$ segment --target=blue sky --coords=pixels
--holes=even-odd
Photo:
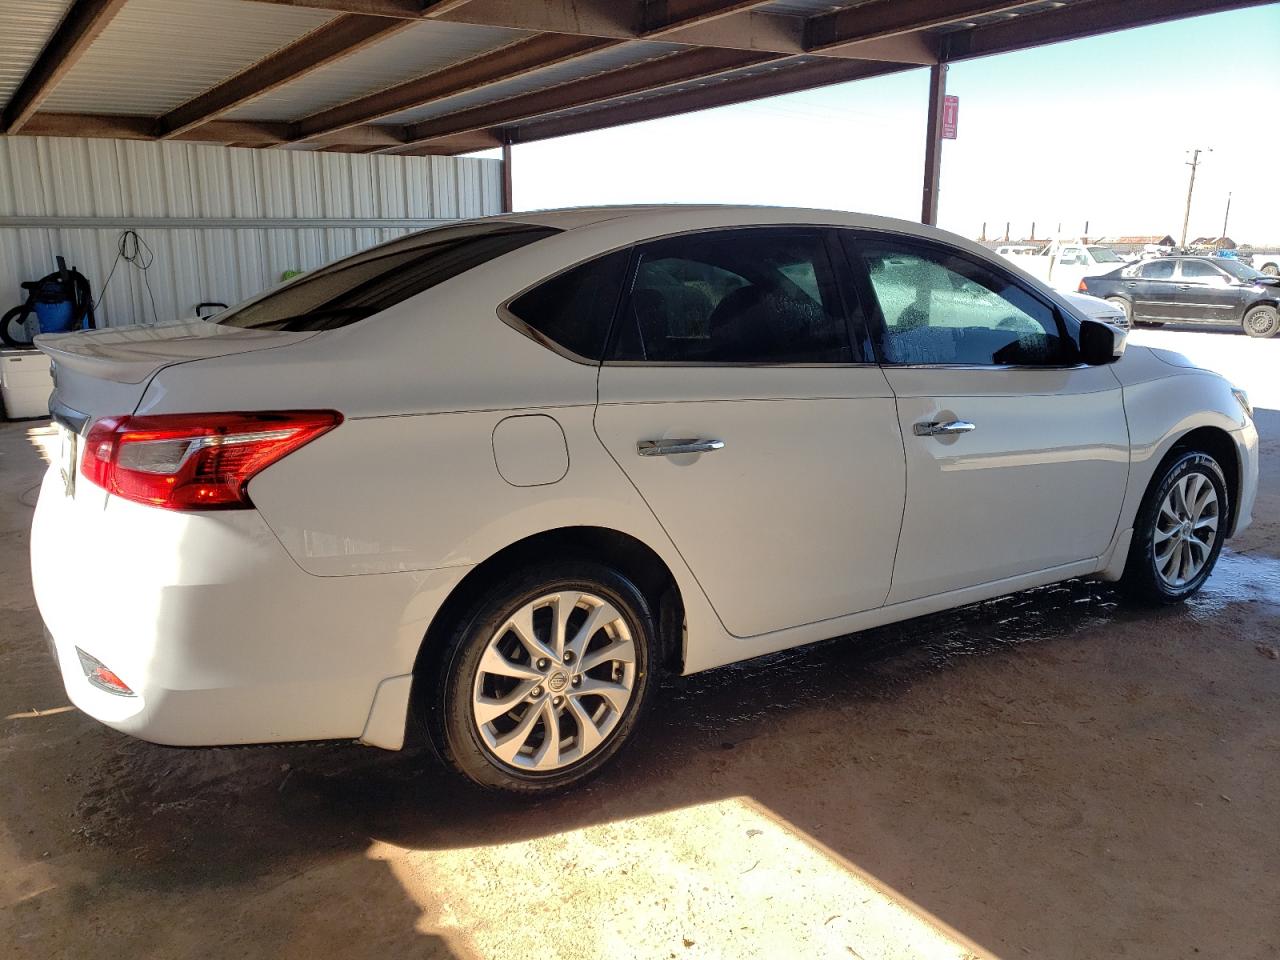
[[[1014,236],[1026,236],[1035,220],[1038,234],[1078,234],[1088,219],[1092,233],[1180,233],[1190,147],[1212,147],[1199,172],[1189,232],[1195,235],[1219,232],[1228,191],[1234,193],[1228,233],[1240,242],[1280,243],[1280,4],[1270,4],[952,65],[947,91],[960,96],[959,140],[945,142],[939,225],[975,237],[985,221],[991,234],[1012,220]],[[923,70],[516,147],[513,166],[517,210],[584,204],[646,202],[735,202],[817,206],[919,218],[927,71]]]

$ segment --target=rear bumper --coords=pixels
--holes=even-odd
[[[255,510],[186,514],[139,505],[111,497],[80,477],[75,498],[67,497],[56,468],[46,474],[33,524],[31,543],[33,585],[68,694],[75,706],[107,725],[146,740],[167,745],[200,746],[362,737],[381,681],[410,673],[429,620],[466,569],[343,577],[318,577],[301,571]],[[76,648],[101,661],[137,694],[122,697],[89,684]],[[380,704],[381,728],[386,730],[386,704]]]

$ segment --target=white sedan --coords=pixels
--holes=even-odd
[[[403,237],[320,269],[205,322],[101,330],[39,339],[54,363],[53,415],[62,428],[62,458],[47,472],[35,517],[31,550],[36,595],[71,701],[109,726],[161,744],[206,745],[345,738],[399,750],[420,724],[456,770],[483,785],[526,794],[562,788],[599,770],[632,735],[659,672],[688,673],[1077,576],[1117,580],[1146,600],[1181,601],[1206,582],[1225,539],[1251,522],[1259,446],[1246,395],[1172,352],[1125,346],[1124,332],[1086,317],[1065,298],[974,243],[913,223],[823,211],[719,207],[562,210],[465,222]]]

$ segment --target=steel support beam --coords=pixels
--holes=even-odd
[[[942,59],[950,62],[1002,53],[1191,17],[1267,4],[1274,0],[1077,0],[1059,8],[1001,22],[984,25],[949,35],[944,45]]]
[[[47,96],[124,6],[125,0],[75,0],[0,115],[0,133],[16,133],[22,130]]]
[[[942,148],[942,123],[946,84],[947,64],[935,64],[930,69],[930,75],[926,143],[923,182],[921,223],[936,226],[937,222]]]
[[[275,52],[245,70],[192,99],[159,118],[160,135],[167,138],[184,133],[244,103],[328,64],[335,62],[410,26],[412,21],[371,16],[348,14],[339,17]]]
[[[495,102],[408,126],[406,136],[408,144],[415,145],[462,133],[494,127],[510,126],[541,115],[607,101],[689,81],[707,79],[723,73],[780,59],[775,54],[755,54],[709,48],[689,51]],[[387,152],[402,152],[402,148],[392,148]]]
[[[507,131],[514,143],[524,143],[671,116],[845,82],[900,72],[912,67],[895,63],[830,60],[788,67],[732,81],[711,82],[691,89],[656,94],[637,101],[603,106],[597,109],[560,117],[523,123]]]
[[[450,67],[335,106],[302,119],[297,125],[297,138],[304,140],[335,132],[507,80],[616,45],[619,41],[555,34],[545,34],[529,38]]]
[[[505,213],[513,212],[512,146],[508,139],[504,139],[502,145],[502,184],[501,211]]]

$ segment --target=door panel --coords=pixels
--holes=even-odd
[[[1168,313],[1170,317],[1190,322],[1213,323],[1238,323],[1241,304],[1240,288],[1231,283],[1227,276],[1208,264],[1200,265],[1200,261],[1183,261],[1180,265],[1180,273]]]
[[[1117,379],[1107,367],[1024,369],[1002,368],[889,368],[885,373],[897,396],[900,426],[906,447],[908,494],[889,603],[900,602],[1100,556],[1113,537],[1128,475],[1128,433]],[[938,436],[916,436],[915,423],[966,421],[975,425],[971,432]]]
[[[726,628],[737,636],[750,636],[881,606],[888,592],[904,501],[903,449],[892,394],[882,371],[876,366],[808,367],[760,367],[636,366],[607,364],[601,368],[596,427],[599,438],[652,509],[690,567]],[[723,447],[712,452],[641,457],[638,443],[664,439],[722,440]]]
[[[1176,286],[1174,279],[1174,263],[1170,260],[1157,260],[1142,264],[1139,268],[1137,276],[1127,281],[1133,298],[1135,318],[1158,320],[1171,319],[1172,302],[1175,298]]]

